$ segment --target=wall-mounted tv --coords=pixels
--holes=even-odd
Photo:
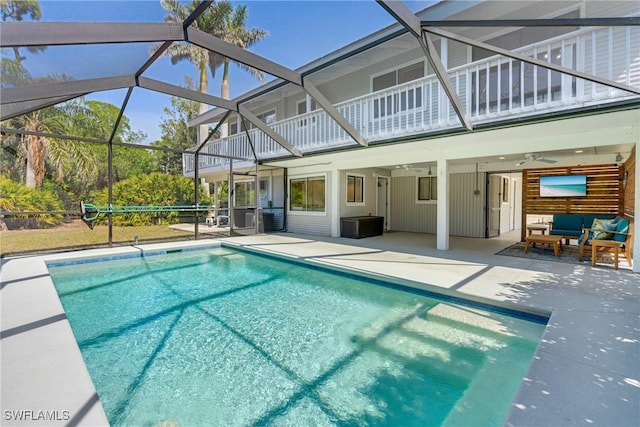
[[[563,175],[559,176],[540,176],[540,197],[575,197],[586,196],[587,191],[586,180],[586,175]]]

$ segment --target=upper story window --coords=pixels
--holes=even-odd
[[[380,75],[373,77],[372,82],[372,90],[375,91],[381,90],[424,77],[424,62],[419,62],[406,66],[402,67]]]
[[[301,101],[297,104],[297,115],[302,115],[308,112],[316,111],[318,107],[316,100],[308,96],[305,100]],[[302,118],[299,122],[299,126],[307,126],[307,118]],[[311,123],[315,125],[315,117],[311,117]]]
[[[312,98],[309,98],[299,102],[297,105],[297,114],[300,115],[305,114],[305,113],[317,110],[318,106],[316,100]]]
[[[347,178],[346,199],[347,204],[357,204],[359,205],[364,204],[364,176],[362,175],[347,174]]]
[[[560,26],[556,27],[526,27],[500,35],[484,41],[487,44],[509,50],[514,50],[524,46],[535,44],[579,29],[581,27],[575,26]],[[477,47],[472,47],[471,50],[472,61],[478,61],[488,57],[497,56],[495,52],[490,51]],[[580,18],[580,10],[576,10],[554,17],[558,19],[573,19]]]
[[[402,111],[410,110],[422,107],[422,87],[410,87],[404,89],[398,93],[389,93],[383,92],[377,96],[373,101],[373,114],[375,119],[387,117]],[[373,77],[372,82],[372,88],[374,92],[392,87],[424,77],[424,62],[420,62],[399,68],[390,72]]]
[[[290,199],[289,210],[300,212],[325,212],[325,176],[309,176],[311,177],[296,178],[289,180],[290,192]]]
[[[245,121],[250,130],[251,129],[256,127],[247,120],[244,121],[239,117],[232,121],[229,122],[229,134],[231,135],[246,131],[245,124]],[[273,124],[276,120],[276,113],[275,109],[257,115],[258,118],[267,124]]]
[[[274,109],[261,114],[258,114],[257,117],[261,120],[267,124],[271,124],[275,122],[276,120],[276,113],[275,109]]]
[[[238,118],[234,120],[230,120],[228,126],[229,131],[229,135],[233,135],[239,133],[239,123],[241,120],[242,119]]]

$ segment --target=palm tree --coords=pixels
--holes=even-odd
[[[95,156],[88,145],[75,143],[61,138],[52,138],[35,134],[24,134],[20,139],[18,149],[15,155],[24,161],[25,185],[30,188],[40,188],[43,183],[48,163],[52,169],[53,178],[57,182],[61,182],[67,172],[72,171],[83,176],[89,176],[94,175],[97,167]],[[63,135],[72,133],[71,129],[76,128],[79,118],[89,116],[93,114],[82,100],[66,102],[59,106],[54,106],[34,111],[9,120],[9,127],[36,133],[46,133]],[[15,162],[17,166],[21,162]]]
[[[223,30],[216,36],[227,42],[242,48],[247,49],[268,35],[267,31],[258,28],[246,29],[247,11],[247,5],[242,5],[235,8],[232,13],[226,15]],[[221,59],[224,66],[223,71],[223,78],[221,86],[221,97],[225,99],[229,99],[229,58],[225,57]],[[264,81],[264,77],[261,71],[243,64],[239,64],[240,67],[257,77],[260,81]],[[221,62],[216,62],[209,65],[212,67],[219,67]]]
[[[241,6],[233,7],[228,0],[224,0],[213,4],[203,12],[193,24],[202,31],[213,35],[223,40],[245,49],[251,46],[268,34],[265,30],[255,28],[246,30],[247,6]],[[213,78],[218,68],[223,67],[223,78],[221,86],[221,97],[229,100],[229,59],[211,51],[186,43],[173,43],[166,52],[171,56],[172,65],[183,60],[191,61],[199,71],[199,91],[208,94],[207,66]],[[161,5],[170,12],[165,18],[165,22],[177,23],[182,22],[194,11],[199,4],[199,0],[192,0],[192,3],[185,5],[176,0],[161,0]],[[254,68],[241,65],[241,67],[255,76],[261,81],[264,81],[264,76],[260,71]],[[205,139],[207,130],[206,126],[201,126],[199,133],[200,141]],[[206,112],[207,108],[206,104],[200,104],[199,114]],[[221,135],[226,137],[226,125],[221,130]]]

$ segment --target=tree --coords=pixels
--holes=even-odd
[[[226,0],[213,4],[204,11],[196,20],[193,25],[197,28],[244,49],[248,48],[267,35],[266,31],[256,28],[249,30],[245,29],[247,13],[246,5],[235,8]],[[208,93],[207,66],[213,78],[217,69],[224,65],[221,97],[229,100],[229,59],[218,54],[188,43],[173,43],[166,53],[171,56],[172,65],[183,60],[191,61],[199,71],[199,89],[201,93]],[[199,4],[199,0],[194,0],[189,4],[183,4],[176,0],[161,0],[161,4],[169,13],[165,18],[165,22],[181,23],[194,11]],[[261,81],[265,80],[262,73],[254,68],[242,65],[241,67],[256,76]],[[206,126],[201,126],[199,130],[199,141],[206,139]],[[207,104],[199,104],[199,115],[207,111]],[[221,131],[223,136],[226,136],[226,127],[222,127]]]
[[[25,167],[25,176],[24,180],[27,187],[34,188],[41,188],[46,174],[46,165],[48,161],[52,169],[52,176],[58,182],[62,180],[66,171],[73,168],[80,173],[88,173],[95,165],[94,158],[86,145],[74,144],[62,138],[55,138],[34,134],[26,134],[19,137],[19,145],[15,152],[18,161],[23,160]],[[68,135],[73,127],[74,116],[85,114],[83,102],[78,100],[35,111],[12,119],[8,121],[10,127],[31,132]]]
[[[247,5],[241,5],[233,9],[232,13],[225,15],[224,28],[216,35],[224,41],[242,48],[247,49],[268,35],[267,31],[257,28],[253,28],[249,30],[246,28],[247,12]],[[221,97],[228,100],[230,96],[229,87],[229,67],[230,59],[222,56],[221,61],[219,55],[215,55],[218,57],[216,62],[210,63],[210,67],[217,68],[223,64],[223,77],[221,85]],[[260,81],[264,81],[264,75],[257,69],[239,63],[240,67],[257,77]]]
[[[0,14],[3,21],[11,20],[16,21],[22,21],[25,16],[27,16],[33,20],[39,20],[41,17],[41,12],[39,2],[36,0],[0,0]],[[19,63],[26,58],[20,55],[18,46],[13,48],[15,59]],[[37,47],[29,47],[28,50],[33,53],[45,50],[47,48],[43,46],[39,46]]]
[[[162,131],[160,140],[152,143],[151,145],[164,147],[181,150],[185,150],[193,147],[193,141],[196,140],[196,129],[188,126],[188,121],[197,116],[198,112],[198,102],[176,97],[171,97],[171,108],[166,107],[164,109],[165,116],[160,124]],[[167,174],[182,174],[182,155],[177,153],[158,151],[153,151],[153,157],[155,158],[158,169],[163,171]],[[192,82],[188,79],[187,86],[193,86]]]

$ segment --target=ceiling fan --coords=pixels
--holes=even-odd
[[[524,158],[517,163],[516,162],[516,166],[520,166],[525,163],[528,162],[532,162],[537,161],[547,163],[554,163],[558,162],[556,160],[548,159],[543,157],[538,153],[525,153]]]

